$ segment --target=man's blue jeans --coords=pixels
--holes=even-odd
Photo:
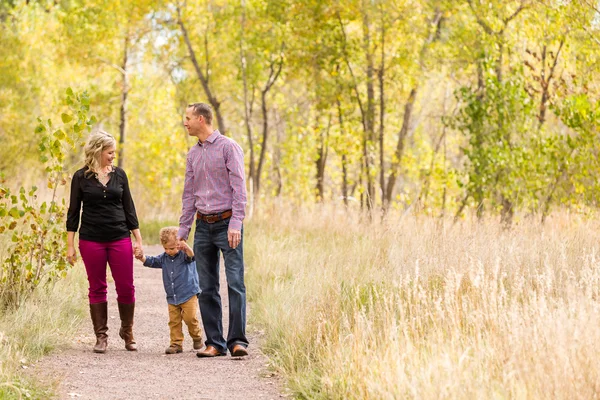
[[[210,345],[224,353],[228,349],[232,349],[234,345],[239,344],[245,347],[249,344],[245,335],[246,319],[246,293],[244,281],[243,242],[243,229],[241,242],[235,250],[229,246],[227,233],[230,218],[227,219],[210,224],[201,220],[196,220],[196,228],[194,242],[194,251],[201,292],[199,299],[199,305],[207,339],[205,345]],[[226,342],[223,335],[221,298],[219,292],[219,252],[223,254],[228,287],[229,309],[229,328]]]

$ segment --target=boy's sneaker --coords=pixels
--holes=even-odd
[[[182,347],[177,345],[172,344],[165,350],[165,354],[173,354],[182,353]]]
[[[195,338],[193,341],[193,349],[195,350],[199,350],[203,348],[203,343],[201,338],[196,340]]]

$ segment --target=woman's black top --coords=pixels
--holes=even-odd
[[[79,233],[79,238],[84,240],[100,242],[109,242],[129,237],[131,230],[138,229],[139,225],[133,200],[130,191],[127,176],[123,169],[115,167],[109,175],[110,179],[105,186],[100,183],[92,173],[88,178],[84,174],[88,167],[84,167],[74,173],[71,185],[70,202],[67,217],[67,231],[76,233],[79,227],[81,206],[83,202],[83,211],[81,215],[81,227]]]

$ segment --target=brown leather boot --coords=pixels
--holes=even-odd
[[[121,322],[121,327],[119,333],[120,337],[125,341],[125,348],[129,351],[137,351],[137,347],[134,338],[132,330],[133,326],[135,303],[128,304],[120,303],[119,301],[118,306]]]
[[[107,333],[108,329],[107,324],[107,302],[100,303],[90,304],[90,312],[94,330],[97,339],[93,351],[96,353],[105,353],[107,346],[107,341],[108,337]]]

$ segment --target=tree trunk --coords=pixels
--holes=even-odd
[[[373,54],[371,48],[371,28],[368,10],[364,6],[363,17],[363,43],[367,67],[366,75],[367,97],[365,124],[366,128],[363,143],[364,150],[363,151],[365,159],[364,161],[367,186],[366,198],[367,202],[367,207],[370,211],[375,204],[375,188],[373,172],[374,164],[374,157],[371,151],[371,147],[375,141],[375,106],[374,77],[375,71],[374,67]]]
[[[122,63],[121,67],[122,71],[122,84],[121,99],[120,112],[119,135],[118,158],[118,167],[123,168],[124,166],[124,158],[125,156],[124,147],[126,135],[127,119],[127,105],[129,90],[129,80],[127,67],[129,46],[129,37],[126,37],[124,43],[124,47]]]
[[[251,125],[251,121],[253,109],[254,91],[254,86],[252,89],[252,98],[249,103],[248,96],[247,69],[247,63],[244,48],[244,44],[245,21],[246,17],[245,0],[241,0],[242,12],[240,28],[240,62],[243,85],[244,111],[244,120],[249,146],[250,153],[249,158],[249,185],[252,189],[252,197],[250,195],[249,214],[253,214],[254,202],[254,189],[255,165],[254,142],[253,134]]]
[[[177,6],[177,12],[178,18],[177,22],[182,32],[192,63],[197,74],[197,76],[201,83],[209,103],[212,107],[216,115],[219,132],[225,135],[227,132],[224,119],[220,109],[220,103],[210,88],[208,75],[204,73],[200,67],[187,30],[181,16],[181,9]]]
[[[326,131],[320,130],[318,150],[317,158],[316,163],[316,181],[317,201],[322,202],[324,199],[324,183],[325,169],[327,160],[328,152],[328,138],[331,125],[331,115],[329,116],[328,125]],[[319,116],[316,122],[318,127]]]
[[[380,64],[378,73],[380,101],[379,141],[379,147],[380,187],[382,199],[382,208],[385,201],[385,157],[384,152],[385,116],[385,84],[384,80],[385,72],[385,23],[383,19],[383,11],[382,9],[381,28],[381,43]]]
[[[344,150],[341,157],[342,171],[342,196],[345,206],[349,205],[348,204],[348,181],[347,162],[347,158]],[[338,120],[340,128],[340,133],[341,137],[345,137],[345,133],[343,116],[341,106],[341,101],[337,97]]]
[[[395,153],[390,168],[384,201],[384,210],[388,210],[391,203],[394,188],[399,171],[404,149],[405,141],[409,131],[413,109],[418,89],[418,87],[414,87],[411,91],[405,107],[402,126],[398,136],[398,140]]]
[[[277,71],[275,71],[275,61],[272,61],[270,65],[270,73],[267,82],[261,92],[261,106],[263,121],[263,127],[261,147],[256,173],[254,177],[254,188],[255,204],[259,197],[261,173],[266,155],[266,150],[269,131],[268,118],[267,95],[273,85],[277,80],[281,72],[283,64],[283,59],[281,58],[278,64]]]

